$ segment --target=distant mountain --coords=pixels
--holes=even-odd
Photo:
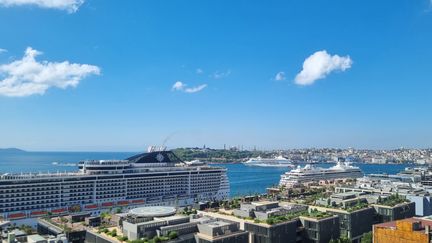
[[[0,154],[5,153],[24,153],[27,151],[23,150],[16,148],[0,148]]]

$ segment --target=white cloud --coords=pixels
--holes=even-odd
[[[55,9],[64,10],[70,13],[75,13],[84,2],[86,0],[0,0],[0,5],[7,6],[5,7],[15,6],[32,5],[37,6],[43,8],[50,8]]]
[[[3,53],[7,52],[7,50],[5,49],[0,48],[0,54]]]
[[[21,60],[17,60],[7,64],[0,65],[0,95],[13,97],[20,97],[38,94],[43,95],[48,88],[55,87],[65,89],[68,87],[75,87],[79,84],[80,80],[91,74],[100,75],[100,68],[94,65],[70,63],[68,61],[60,62],[52,62],[44,61],[40,62],[36,61],[35,57],[43,53],[28,47],[25,52],[24,56]]]
[[[211,75],[210,76],[211,78],[218,79],[224,78],[230,75],[232,73],[230,72],[232,71],[228,70],[224,72],[217,71],[215,72]]]
[[[279,72],[276,74],[274,79],[277,81],[282,81],[286,79],[285,72],[281,72],[283,71]]]
[[[303,64],[303,68],[301,72],[295,77],[295,83],[299,85],[309,85],[313,84],[316,80],[325,78],[329,74],[334,71],[344,71],[350,68],[353,62],[349,56],[342,57],[337,55],[330,55],[324,50],[322,51],[318,51],[306,58]]]
[[[204,72],[201,68],[197,68],[199,69],[196,69],[196,74],[203,74]]]
[[[184,89],[186,85],[184,84],[180,81],[176,81],[176,83],[172,86],[172,90],[175,91],[180,91]]]
[[[203,85],[199,85],[195,87],[190,88],[186,88],[184,91],[187,93],[195,93],[200,91],[207,87],[207,84],[201,84]]]
[[[187,88],[187,84],[184,84],[184,83],[180,81],[176,81],[172,87],[172,90],[175,91],[181,91],[187,93],[195,93],[200,91],[207,87],[207,84],[197,85],[199,86]]]

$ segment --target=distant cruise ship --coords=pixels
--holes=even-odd
[[[245,165],[250,166],[270,167],[294,167],[294,166],[291,161],[287,159],[282,156],[278,156],[273,158],[262,158],[259,156],[260,157],[252,158],[242,163]]]
[[[59,215],[71,212],[86,211],[96,213],[118,207],[125,208],[132,208],[144,205],[174,205],[183,206],[192,204],[197,201],[208,200],[221,200],[229,198],[229,185],[226,168],[208,166],[199,162],[186,163],[182,161],[173,153],[162,148],[151,147],[147,153],[139,154],[124,160],[95,160],[78,162],[79,171],[70,173],[0,174],[0,218],[14,220],[41,216],[50,214]]]
[[[280,186],[292,186],[299,183],[303,182],[319,180],[323,180],[345,178],[358,178],[363,177],[363,173],[359,167],[353,166],[346,162],[338,162],[335,166],[328,168],[324,168],[316,167],[312,165],[308,164],[303,167],[298,166],[297,168],[287,172],[281,175]]]

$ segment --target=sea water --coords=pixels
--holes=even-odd
[[[26,152],[24,153],[6,153],[0,154],[0,174],[9,173],[34,172],[52,172],[77,171],[76,163],[82,160],[95,159],[124,159],[136,154],[131,152]],[[289,170],[288,168],[270,167],[258,167],[246,166],[240,163],[235,163],[231,164],[216,164],[213,166],[220,166],[228,168],[228,176],[230,183],[231,196],[249,195],[257,193],[264,193],[267,188],[278,184],[282,174]],[[360,167],[365,174],[378,173],[396,174],[405,168],[408,165],[374,164],[353,164]],[[335,164],[317,164],[316,166],[327,168]]]

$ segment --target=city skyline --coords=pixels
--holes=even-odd
[[[156,1],[119,3],[93,0],[47,1],[30,1],[0,0],[0,27],[2,34],[0,45],[0,148],[15,147],[27,150],[60,151],[142,151],[149,145],[165,144],[171,147],[192,147],[205,145],[220,148],[223,144],[275,149],[325,147],[377,149],[414,148],[432,148],[432,136],[429,92],[432,87],[430,70],[432,13],[430,0],[406,1],[364,1],[360,3],[298,1],[275,1],[268,3],[241,1],[200,1],[163,3]]]

